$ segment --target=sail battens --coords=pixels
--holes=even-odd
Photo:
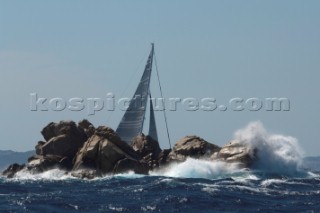
[[[145,114],[147,104],[147,100],[149,95],[149,88],[151,76],[153,58],[154,52],[154,48],[153,44],[150,52],[145,69],[138,86],[131,101],[130,100],[129,106],[122,119],[116,131],[118,134],[125,142],[130,143],[134,137],[142,133]]]

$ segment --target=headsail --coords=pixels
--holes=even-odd
[[[154,46],[152,43],[152,48],[150,53],[148,59],[145,69],[139,84],[131,101],[128,108],[123,117],[116,131],[123,141],[130,143],[134,137],[141,134],[143,129],[143,125],[144,121],[147,102],[148,97],[149,93],[149,88],[151,75],[153,58],[154,52]]]
[[[151,97],[151,93],[150,96],[150,118],[149,131],[148,135],[152,137],[154,140],[158,141],[158,138],[156,125],[154,113],[152,100]]]

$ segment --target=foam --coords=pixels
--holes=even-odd
[[[266,131],[261,122],[252,122],[246,127],[235,132],[234,139],[240,141],[246,145],[254,149],[259,150],[257,154],[258,158],[254,165],[254,169],[260,170],[266,173],[271,173],[281,175],[296,175],[303,172],[301,169],[303,152],[301,148],[298,144],[298,140],[294,137],[281,135],[277,134],[271,134]]]
[[[24,169],[18,172],[17,173],[13,179],[14,180],[35,180],[33,181],[42,180],[59,180],[76,179],[70,175],[70,174],[63,170],[57,169],[53,169],[43,172],[44,173],[34,174],[30,173],[29,171]]]
[[[220,161],[197,159],[188,158],[185,162],[172,164],[164,168],[151,172],[150,175],[155,176],[162,176],[172,178],[193,178],[220,179],[231,178],[235,181],[243,181],[258,180],[265,175],[269,177],[270,175],[291,176],[303,175],[308,176],[308,172],[302,171],[300,167],[302,163],[302,158],[303,152],[298,144],[298,140],[290,136],[286,136],[277,134],[270,134],[263,126],[261,122],[253,122],[248,124],[245,128],[239,130],[234,133],[234,139],[253,149],[258,149],[257,155],[258,159],[254,162],[252,170],[241,169],[237,163],[228,163]],[[55,169],[38,174],[31,174],[26,170],[22,170],[15,175],[14,180],[55,180],[76,179],[63,170]],[[96,178],[93,180],[105,180],[113,178],[122,178],[131,179],[144,177],[144,175],[135,174],[134,172],[128,172],[128,173],[113,175],[115,176],[110,175],[100,178]],[[270,183],[266,182],[263,184],[267,185]]]
[[[242,173],[242,171],[237,163],[227,163],[219,161],[212,161],[196,159],[188,158],[185,162],[172,164],[165,168],[151,173],[149,174],[156,176],[178,177],[185,178],[196,178],[217,179],[230,177],[236,173]]]

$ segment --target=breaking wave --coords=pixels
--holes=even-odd
[[[174,164],[153,172],[148,176],[136,174],[132,172],[88,180],[84,180],[72,177],[69,173],[58,169],[54,169],[40,174],[31,174],[25,170],[19,171],[13,179],[0,178],[0,211],[11,212],[46,212],[50,211],[59,212],[152,212],[156,211],[169,212],[201,212],[225,211],[234,212],[255,212],[259,211],[266,212],[276,211],[287,212],[317,212],[320,207],[319,199],[320,191],[320,174],[308,172],[301,169],[302,157],[303,153],[296,139],[292,137],[268,133],[260,122],[254,122],[235,132],[233,139],[239,141],[252,148],[256,148],[258,157],[250,170],[241,168],[238,164],[188,158],[185,162]]]
[[[77,179],[73,177],[70,174],[63,170],[59,169],[53,169],[46,171],[42,173],[34,174],[30,173],[28,170],[24,169],[20,171],[19,171],[12,180],[15,181],[20,180],[24,181],[25,180],[31,180],[35,181],[42,180],[58,180]]]
[[[261,122],[252,122],[246,127],[235,132],[234,137],[235,139],[240,141],[250,147],[257,150],[257,156],[258,158],[254,164],[253,168],[270,174],[289,175],[297,175],[303,173],[301,168],[302,162],[303,151],[299,145],[297,139],[293,137],[276,134],[270,134],[263,126]]]
[[[213,162],[213,161],[188,158],[185,162],[172,164],[167,167],[151,173],[151,175],[156,176],[178,177],[181,178],[197,178],[214,179],[225,178],[239,175],[248,171],[241,169],[237,163],[227,163],[219,161]]]
[[[299,146],[296,138],[277,134],[270,134],[263,126],[261,122],[253,122],[248,124],[245,128],[236,131],[232,140],[236,140],[253,149],[257,150],[257,157],[251,169],[243,169],[236,163],[229,163],[218,161],[196,159],[188,158],[185,162],[172,164],[164,168],[154,171],[149,174],[152,176],[161,176],[177,178],[190,178],[219,179],[227,178],[240,179],[245,179],[275,176],[284,176],[294,177],[315,175],[310,172],[304,171],[301,167],[303,152]],[[17,173],[14,180],[58,180],[75,179],[72,176],[64,171],[58,169],[54,169],[40,174],[31,174],[27,171],[23,170]],[[103,177],[102,179],[115,178],[140,178],[145,176],[143,175],[139,175],[132,172],[127,172],[129,173]]]
[[[269,175],[274,176],[305,176],[309,174],[301,168],[303,152],[298,143],[297,139],[290,136],[286,136],[277,134],[269,134],[260,121],[249,123],[245,128],[235,131],[233,140],[239,141],[252,149],[257,149],[257,158],[253,164],[253,167],[250,171],[246,169],[241,169],[237,163],[228,163],[217,161],[198,160],[189,158],[185,162],[177,164],[173,164],[166,168],[156,172],[152,173],[152,175],[187,178],[202,178],[211,179],[226,178],[230,177],[237,178],[241,177],[246,178],[248,177]]]

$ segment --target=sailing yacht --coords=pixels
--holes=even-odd
[[[121,139],[130,145],[134,137],[141,135],[143,130],[146,110],[148,99],[149,96],[150,100],[150,116],[149,131],[148,135],[152,137],[154,140],[158,141],[158,137],[155,118],[154,114],[153,105],[151,98],[150,87],[150,82],[152,70],[153,61],[154,57],[154,43],[151,44],[151,49],[143,74],[136,90],[129,104],[128,108],[124,114],[121,121],[118,126],[116,130],[117,134],[121,137]],[[167,124],[167,119],[165,113],[165,109],[164,114],[168,136],[169,142],[170,144],[170,141]],[[160,83],[159,76],[157,74],[161,95],[162,96],[161,84]],[[156,73],[158,74],[158,69]]]

